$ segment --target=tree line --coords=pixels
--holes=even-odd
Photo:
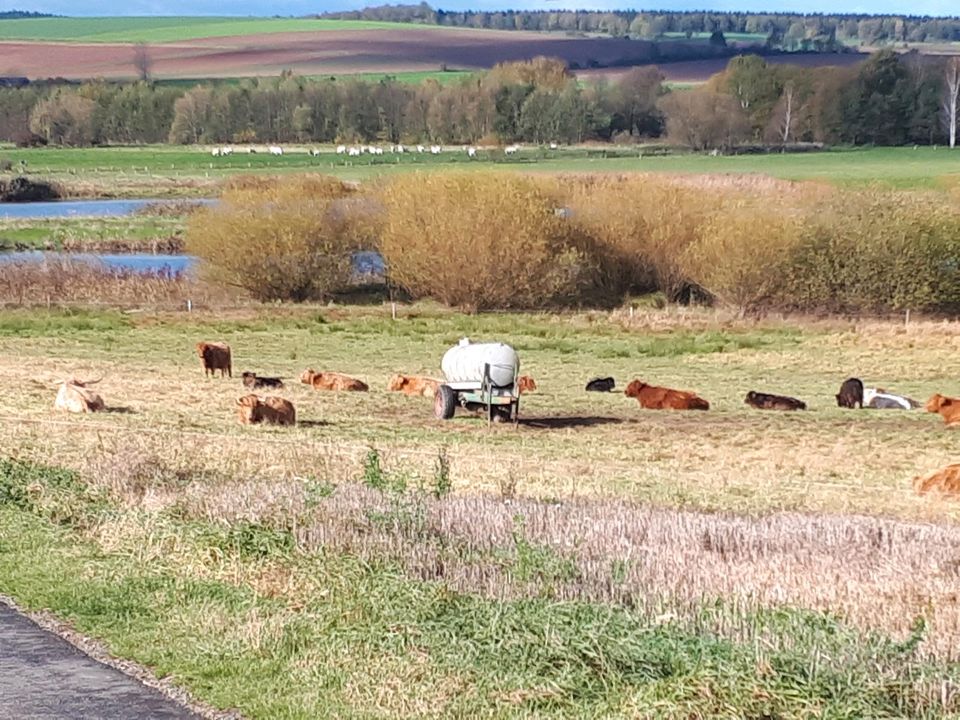
[[[425,2],[417,5],[385,5],[344,12],[326,13],[321,17],[344,19],[419,23],[483,29],[520,30],[607,34],[614,37],[635,37],[653,39],[673,34],[691,37],[695,34],[730,33],[760,34],[766,37],[772,46],[799,50],[817,39],[830,38],[841,42],[868,45],[909,42],[948,42],[960,40],[960,18],[941,18],[909,15],[821,14],[680,11],[619,11],[557,10],[453,11],[435,10]]]
[[[561,60],[543,58],[504,64],[446,85],[431,78],[416,86],[392,80],[308,79],[287,72],[278,77],[241,80],[237,83],[201,83],[189,89],[144,81],[129,83],[92,82],[76,85],[37,82],[25,88],[0,88],[0,138],[21,144],[42,143],[72,146],[145,143],[360,142],[465,144],[631,142],[664,137],[672,143],[697,149],[730,149],[747,144],[825,143],[859,145],[940,144],[955,136],[959,61],[886,50],[855,66],[816,68],[771,64],[755,54],[734,57],[723,71],[695,90],[668,90],[657,67],[632,68],[614,81],[579,82]]]

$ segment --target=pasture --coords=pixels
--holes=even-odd
[[[59,183],[70,197],[213,197],[224,179],[237,174],[273,174],[314,171],[354,181],[367,181],[398,172],[499,169],[524,172],[587,173],[757,174],[792,180],[811,180],[847,186],[875,185],[906,189],[951,190],[957,187],[960,165],[953,153],[944,147],[841,149],[817,153],[716,156],[672,151],[659,146],[524,148],[510,157],[497,149],[480,149],[475,159],[469,158],[463,148],[447,148],[439,155],[410,152],[377,156],[367,154],[354,158],[336,154],[332,146],[288,147],[283,156],[270,156],[262,145],[253,156],[244,152],[242,146],[231,156],[212,158],[208,147],[148,146],[70,149],[0,149],[0,156],[15,165],[25,161],[27,173]],[[313,158],[307,150],[317,147],[322,155]]]
[[[675,308],[556,314],[464,315],[423,303],[391,310],[384,305],[283,308],[251,305],[217,311],[7,310],[0,314],[0,368],[6,389],[0,401],[0,456],[78,471],[80,477],[0,466],[0,587],[29,607],[47,607],[108,644],[113,653],[140,660],[217,707],[238,707],[250,717],[417,716],[429,709],[439,717],[711,716],[721,711],[800,718],[811,701],[832,715],[946,717],[956,710],[960,609],[950,555],[960,503],[912,494],[911,477],[954,461],[955,432],[924,411],[841,410],[832,396],[848,375],[922,400],[935,391],[958,394],[952,349],[960,333],[956,322],[738,320],[719,311]],[[385,392],[394,371],[437,376],[440,354],[461,337],[512,342],[540,388],[522,399],[520,425],[492,425],[469,415],[436,421],[430,400]],[[282,376],[299,415],[296,429],[242,426],[235,419],[241,369]],[[633,378],[698,392],[712,403],[708,412],[644,411],[621,390]],[[58,379],[98,377],[108,413],[60,417],[51,410]],[[344,372],[370,383],[369,393],[318,393],[295,380],[305,367]],[[206,379],[192,345],[216,338],[232,345],[234,379]],[[811,407],[797,414],[757,411],[742,404],[748,389],[792,394]],[[614,375],[618,392],[584,393],[583,384],[595,375]]]

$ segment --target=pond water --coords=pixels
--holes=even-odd
[[[0,263],[25,262],[39,262],[58,259],[106,266],[110,269],[132,271],[143,273],[167,273],[178,274],[189,270],[198,262],[195,257],[187,255],[121,254],[99,254],[34,251],[0,252]]]
[[[0,263],[9,262],[39,262],[56,259],[101,264],[111,269],[144,273],[169,273],[176,274],[188,271],[195,267],[198,262],[196,257],[187,255],[135,254],[105,254],[32,251],[0,252]],[[382,276],[385,271],[385,264],[380,254],[374,251],[361,251],[353,254],[352,261],[354,272],[359,276]]]
[[[129,215],[141,208],[150,204],[170,202],[170,199],[124,199],[120,200],[70,200],[43,202],[13,203],[0,203],[0,219],[23,219],[77,217],[113,217]],[[188,199],[192,203],[210,203],[215,201],[208,199]]]

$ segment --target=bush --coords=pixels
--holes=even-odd
[[[800,240],[790,254],[788,278],[778,304],[788,308],[870,312],[911,309],[916,311],[947,312],[960,309],[960,215],[939,200],[891,192],[862,191],[846,193],[821,207],[809,208]]]
[[[798,242],[800,226],[796,218],[775,211],[740,207],[734,210],[715,214],[697,228],[697,239],[687,247],[681,258],[681,263],[688,277],[719,302],[736,307],[741,314],[774,304],[782,299],[780,294],[788,268],[790,253]]]
[[[680,186],[668,179],[639,176],[631,176],[595,182],[579,182],[571,189],[570,202],[576,223],[598,243],[601,272],[607,287],[620,293],[662,291],[670,302],[688,299],[691,281],[682,259],[687,247],[698,239],[699,228],[722,198],[722,194]]]
[[[576,233],[576,226],[557,212],[560,201],[555,183],[506,173],[464,174],[447,173],[430,175],[408,175],[395,178],[385,187],[382,199],[387,212],[379,243],[393,281],[415,297],[431,297],[443,303],[472,310],[533,308],[576,300],[593,282],[595,271],[585,239]]]
[[[323,300],[347,285],[352,277],[351,258],[353,252],[366,246],[356,202],[358,193],[336,179],[314,176],[250,181],[240,181],[225,190],[219,203],[195,213],[187,223],[186,250],[204,260],[204,268],[213,280],[244,289],[260,301],[285,300],[292,301]]]

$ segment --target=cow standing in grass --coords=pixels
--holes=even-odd
[[[231,351],[230,347],[226,343],[220,342],[199,342],[196,347],[198,355],[202,361],[205,372],[205,376],[214,375],[218,369],[222,378],[225,374],[232,378]]]

